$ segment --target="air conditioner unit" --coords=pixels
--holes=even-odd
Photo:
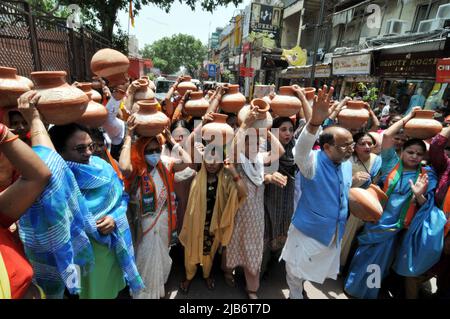
[[[446,21],[450,20],[450,18],[443,18],[441,19],[431,19],[420,21],[418,28],[417,33],[422,33],[431,32],[431,31],[443,29],[445,26]]]
[[[399,35],[405,33],[406,29],[407,21],[394,19],[390,19],[392,20],[388,20],[386,26],[386,31],[385,35]]]
[[[436,19],[450,19],[450,4],[445,4],[440,6],[439,5],[436,17]]]

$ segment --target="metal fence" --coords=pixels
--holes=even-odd
[[[47,16],[31,10],[29,4],[23,1],[9,1],[1,0],[0,5],[0,66],[16,67],[19,75],[28,76],[33,71],[45,71],[62,70],[67,72],[69,81],[89,81],[92,76],[90,68],[90,60],[97,50],[111,46],[110,41],[92,31],[82,28],[75,30],[67,27],[65,19]]]

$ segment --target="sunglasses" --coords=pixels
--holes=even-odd
[[[80,154],[84,154],[88,149],[91,153],[92,152],[96,149],[96,143],[93,142],[87,145],[78,145],[73,148],[73,150],[77,151]]]

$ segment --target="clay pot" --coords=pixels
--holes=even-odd
[[[311,107],[312,107],[314,100],[316,89],[313,87],[306,87],[305,90],[305,94],[306,98],[308,101]]]
[[[239,112],[241,108],[245,105],[246,101],[246,99],[244,95],[239,91],[239,85],[235,84],[237,85],[229,85],[228,88],[227,93],[222,96],[221,100],[219,105],[222,110],[228,113],[235,113]]]
[[[97,91],[93,89],[93,82],[80,82],[75,86],[84,92],[89,96],[92,101],[99,103],[101,103],[102,99],[102,98],[101,94]]]
[[[192,92],[190,95],[189,99],[184,105],[185,110],[187,114],[191,115],[193,117],[199,117],[203,116],[206,112],[209,106],[209,102],[203,97],[203,92],[201,91],[197,91],[199,92]]]
[[[364,221],[369,222],[374,222],[378,221],[381,217],[383,212],[383,208],[380,202],[387,200],[387,196],[377,185],[371,184],[368,189],[358,188],[350,188],[349,195],[349,207],[350,213]]]
[[[295,95],[294,90],[292,86],[282,86],[279,90],[279,94],[277,95],[271,100],[270,105],[273,111],[276,115],[285,117],[289,117],[296,114],[301,110],[302,104],[299,98]]]
[[[149,86],[149,80],[145,79],[142,78],[138,80],[140,86],[136,91],[134,95],[134,101],[146,100],[153,99],[155,96],[154,92]]]
[[[67,73],[64,71],[41,71],[37,72],[32,72],[31,77],[35,84],[37,91],[41,96],[38,102],[37,107],[44,118],[46,122],[57,125],[63,125],[74,122],[80,119],[83,114],[86,110],[88,103],[90,99],[82,90],[70,85],[66,81],[66,77]]]
[[[86,110],[81,117],[77,122],[77,123],[88,127],[95,128],[102,126],[106,121],[108,117],[108,112],[105,106],[93,100],[93,95],[94,97],[96,92],[99,96],[100,94],[94,90],[92,90],[92,85],[88,82],[81,82],[83,83],[78,83],[77,88],[81,89],[90,99]]]
[[[184,76],[184,77],[183,81],[178,84],[177,89],[176,89],[181,96],[185,96],[183,95],[189,90],[193,91],[197,91],[197,87],[194,83],[190,81],[192,77],[188,76]]]
[[[224,114],[212,113],[214,120],[213,122],[208,123],[202,127],[202,138],[205,140],[210,142],[210,144],[218,146],[222,146],[229,143],[233,139],[234,135],[234,131],[231,126],[226,123],[228,116]]]
[[[249,112],[250,112],[251,107],[256,106],[258,107],[258,112],[257,119],[252,125],[252,127],[257,129],[262,128],[271,129],[273,121],[272,117],[269,112],[270,106],[264,99],[256,98],[251,101],[250,105],[246,105],[239,111],[238,116],[239,124],[245,121]]]
[[[17,69],[13,68],[5,67],[0,67],[0,107],[9,107],[7,106],[16,107],[17,105],[17,99],[24,93],[32,89],[34,86],[32,81],[25,77],[19,76],[17,74]]]
[[[365,107],[365,101],[347,101],[347,108],[343,109],[338,115],[338,121],[339,125],[345,128],[350,129],[359,129],[368,121],[369,117],[369,111]]]
[[[438,121],[433,118],[435,112],[431,110],[420,110],[415,112],[415,116],[405,124],[404,131],[406,135],[412,138],[418,138],[424,140],[432,137],[441,132],[442,126]]]
[[[148,85],[150,89],[154,92],[156,91],[156,86],[152,80],[149,80],[151,79],[147,76],[141,76],[141,79],[143,79],[147,80],[149,84]]]
[[[137,102],[139,109],[136,115],[136,132],[141,136],[150,137],[155,136],[163,131],[170,123],[169,119],[164,113],[157,111],[157,102],[154,100],[143,100]]]
[[[111,87],[126,83],[128,78],[128,74],[129,62],[128,58],[120,52],[112,49],[107,48],[99,50],[95,53],[91,60],[91,69],[93,73],[106,79],[110,82],[107,84]]]

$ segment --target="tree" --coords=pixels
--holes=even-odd
[[[192,36],[184,34],[178,34],[171,37],[165,37],[149,45],[145,46],[141,53],[143,57],[152,59],[155,67],[160,69],[164,73],[171,74],[177,72],[181,67],[185,67],[191,75],[194,75],[199,66],[201,66],[207,55],[207,48],[197,39]]]
[[[77,4],[81,9],[84,17],[83,22],[99,30],[104,37],[111,41],[113,40],[113,34],[114,26],[119,27],[117,17],[119,10],[128,10],[130,0],[88,0],[29,0],[35,2],[53,2],[57,5],[63,5],[67,6],[71,4]],[[180,3],[186,3],[193,11],[197,3],[199,2],[204,10],[211,12],[218,6],[232,4],[236,6],[242,2],[242,0],[179,0]],[[172,5],[175,0],[132,0],[133,4],[133,13],[136,17],[143,6],[152,4],[168,12],[169,12]]]

